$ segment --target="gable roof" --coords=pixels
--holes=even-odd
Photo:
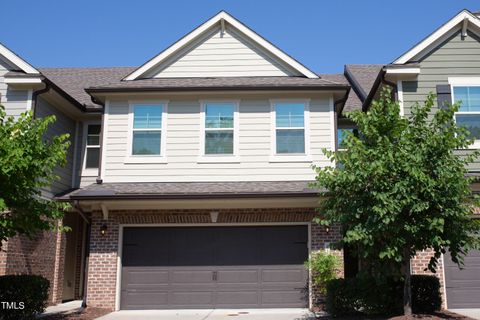
[[[444,40],[449,34],[449,32],[460,24],[464,24],[462,26],[462,32],[466,32],[463,28],[469,28],[473,25],[480,32],[480,19],[475,15],[469,11],[465,9],[460,12],[455,16],[413,47],[394,61],[393,64],[404,64],[410,61],[419,55],[426,50],[434,48],[436,44],[440,41]]]
[[[288,55],[249,28],[223,10],[216,15],[195,29],[168,48],[125,77],[123,80],[135,80],[140,78],[146,73],[154,68],[184,48],[194,40],[199,38],[214,26],[219,25],[223,28],[225,23],[231,26],[248,38],[251,42],[265,50],[274,57],[286,65],[297,71],[304,76],[308,78],[319,78],[316,74]]]
[[[32,66],[16,54],[1,43],[0,44],[0,56],[2,56],[6,59],[12,64],[16,66],[19,70],[24,72],[28,74],[39,74],[39,71]]]

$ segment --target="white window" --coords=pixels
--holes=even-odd
[[[206,101],[201,103],[201,118],[203,130],[201,140],[201,157],[200,162],[204,161],[209,162],[215,162],[219,160],[228,162],[233,161],[238,161],[237,157],[238,135],[238,102],[226,101]]]
[[[126,162],[138,163],[157,162],[165,162],[165,140],[166,110],[167,106],[166,102],[142,103],[130,103],[130,127],[129,148]]]
[[[100,158],[100,142],[101,124],[88,124],[86,130],[87,128],[86,140],[85,147],[86,145],[85,154],[85,161],[84,169],[98,169],[99,165]]]
[[[273,140],[272,138],[273,152],[274,156],[282,156],[289,155],[304,156],[308,154],[308,102],[302,101],[272,101],[272,116]]]
[[[470,138],[475,139],[475,143],[470,147],[476,148],[480,148],[480,82],[475,82],[467,83],[464,78],[462,82],[450,79],[452,86],[452,97],[453,103],[460,102],[460,108],[455,114],[455,120],[458,125],[466,128],[470,133]]]

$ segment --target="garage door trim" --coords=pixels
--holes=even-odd
[[[282,222],[266,223],[260,222],[262,223],[200,223],[196,224],[189,223],[181,224],[183,223],[155,224],[119,224],[117,255],[116,282],[115,311],[120,311],[121,291],[122,259],[123,237],[123,232],[124,228],[133,227],[143,227],[147,228],[152,227],[163,227],[167,228],[172,227],[229,227],[256,226],[307,226],[308,239],[307,242],[308,254],[310,257],[311,251],[311,222]],[[309,308],[312,308],[312,293],[311,270],[309,270],[308,280],[309,292]]]

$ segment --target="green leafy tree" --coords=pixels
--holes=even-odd
[[[56,120],[53,116],[38,119],[34,119],[31,112],[24,113],[17,120],[6,115],[4,108],[0,105],[0,242],[18,234],[22,234],[31,237],[43,230],[54,230],[57,226],[57,221],[63,217],[63,213],[67,206],[58,202],[42,197],[41,189],[49,186],[58,178],[55,174],[54,170],[57,166],[66,164],[66,155],[69,144],[67,134],[44,139],[49,126]]]
[[[342,242],[357,247],[362,259],[383,263],[404,276],[404,314],[411,314],[410,260],[419,251],[432,248],[434,253],[428,267],[434,273],[441,255],[449,250],[453,261],[461,265],[465,254],[479,243],[479,224],[472,219],[472,212],[476,201],[470,188],[471,178],[467,177],[467,165],[480,155],[476,150],[463,157],[456,156],[455,150],[467,148],[472,142],[466,129],[455,125],[454,114],[459,108],[458,104],[439,110],[432,114],[435,96],[431,93],[424,103],[413,106],[410,117],[401,117],[398,103],[392,100],[390,90],[384,90],[379,101],[374,101],[368,112],[353,112],[348,116],[358,127],[360,135],[348,134],[345,141],[346,151],[335,152],[323,151],[337,165],[325,168],[315,168],[317,175],[314,185],[320,190],[321,200],[317,222],[327,225],[340,222],[345,232]]]

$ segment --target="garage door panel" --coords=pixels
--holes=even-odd
[[[220,308],[293,307],[307,307],[308,292],[304,290],[307,283],[307,273],[303,265],[308,256],[307,238],[307,226],[279,226],[277,227],[221,227],[125,228],[123,249],[126,254],[122,258],[122,286],[121,309],[132,309]]]
[[[451,259],[449,254],[444,255],[445,275],[445,283],[447,295],[447,300],[448,308],[480,308],[480,251],[478,250],[471,251],[466,257],[465,256],[463,269],[460,269]]]

